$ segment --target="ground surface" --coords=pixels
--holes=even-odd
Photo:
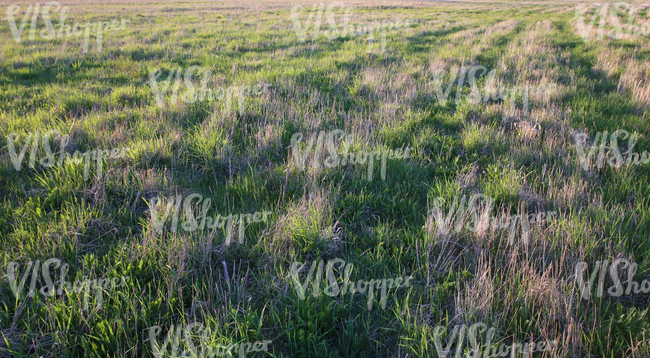
[[[633,151],[641,153],[649,148],[650,36],[626,36],[622,40],[593,34],[585,42],[575,23],[577,2],[347,2],[353,9],[349,24],[413,20],[409,27],[387,31],[383,52],[379,35],[369,42],[368,35],[327,38],[325,9],[319,36],[313,37],[313,24],[302,43],[291,19],[292,2],[70,1],[67,23],[129,19],[124,29],[103,32],[102,51],[91,33],[87,52],[83,51],[83,36],[28,39],[31,23],[28,20],[19,44],[6,17],[0,24],[0,356],[152,357],[150,327],[162,326],[158,339],[162,342],[169,329],[196,322],[211,330],[202,341],[204,345],[270,341],[266,354],[276,357],[436,357],[435,326],[447,327],[443,343],[455,326],[483,323],[495,329],[493,343],[557,341],[555,348],[535,355],[549,357],[647,357],[648,294],[591,295],[583,299],[576,283],[576,267],[586,261],[590,272],[598,261],[622,259],[637,262],[636,282],[650,276],[650,165],[597,168],[596,155],[586,167],[580,165],[575,133],[585,133],[592,142],[599,133],[621,129],[639,135]],[[558,215],[540,225],[532,225],[527,237],[492,228],[442,232],[431,209],[441,197],[445,214],[454,199],[482,193],[493,200],[492,216],[555,211]],[[300,283],[317,262],[337,259],[353,264],[351,281],[413,276],[410,287],[390,290],[382,308],[378,292],[369,310],[367,294],[313,295],[309,285],[303,301],[291,276],[292,263],[308,263],[300,273]],[[152,199],[158,198],[162,208],[177,195],[210,198],[209,216],[270,211],[266,221],[247,224],[242,238],[238,220],[227,244],[224,229],[183,230],[181,212],[176,232],[169,220],[158,233],[151,212]],[[309,156],[301,169],[290,147],[293,134],[303,133],[303,143],[320,132],[341,129],[351,151],[413,148],[408,158],[387,160],[384,179],[378,160],[368,181],[368,164],[340,165],[329,168],[320,164],[328,151]],[[43,145],[35,145],[35,167],[28,149],[18,171],[13,164],[9,141],[19,150],[30,134],[56,129],[70,137],[64,151],[83,153],[98,149],[125,149],[124,156],[103,161],[101,176],[94,160],[84,181],[84,164],[39,165],[46,156]],[[230,88],[268,83],[267,92],[245,96],[243,110],[237,100],[173,101],[171,88],[158,106],[155,93],[173,69],[200,66],[193,78],[200,89],[200,71],[211,70],[208,88]],[[436,73],[442,73],[443,91],[458,68],[482,65],[496,76],[477,73],[478,89],[550,85],[553,90],[529,96],[527,110],[521,93],[515,100],[470,101],[471,83],[452,87],[445,103],[436,86]],[[30,273],[28,263],[52,259],[67,265],[66,282],[126,277],[124,283],[104,290],[75,293],[73,286],[51,297],[41,293],[27,297],[32,277],[36,288],[48,287],[44,273]],[[18,27],[28,3],[2,3],[2,17],[11,4],[19,6]],[[12,285],[26,277],[24,291],[17,298]],[[452,353],[470,352],[468,337]],[[49,265],[54,281],[62,276],[55,261]],[[304,24],[312,5],[306,5],[298,18]],[[161,76],[153,87],[149,76],[159,69]],[[646,10],[634,19],[640,24],[648,21]],[[334,270],[337,282],[343,282],[343,268]],[[627,140],[620,140],[621,152],[628,149]],[[188,92],[182,80],[179,98]],[[51,141],[53,150],[59,151],[59,140]],[[345,12],[338,7],[338,26]],[[40,17],[37,32],[46,29]]]

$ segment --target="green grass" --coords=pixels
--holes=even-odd
[[[584,170],[579,163],[572,132],[586,132],[593,141],[596,132],[624,129],[640,135],[634,151],[650,150],[646,90],[650,83],[648,37],[584,41],[574,28],[575,4],[525,3],[520,4],[448,3],[355,6],[350,24],[413,18],[410,28],[388,31],[385,52],[377,40],[368,52],[367,36],[312,40],[310,30],[301,44],[290,19],[292,3],[173,2],[107,3],[97,0],[91,4],[71,6],[67,23],[129,19],[124,30],[105,32],[100,53],[91,34],[88,53],[82,53],[83,37],[14,41],[8,22],[0,21],[0,267],[0,356],[25,357],[153,357],[148,328],[162,326],[161,338],[170,328],[197,322],[210,329],[209,345],[271,340],[267,357],[435,357],[434,328],[482,322],[496,329],[496,342],[560,341],[557,351],[534,355],[542,357],[618,357],[647,354],[647,295],[580,299],[575,283],[574,264],[627,257],[640,265],[635,281],[650,277],[650,205],[649,166]],[[508,242],[508,230],[438,234],[428,214],[434,199],[481,193],[494,199],[493,215],[557,211],[557,219],[533,229],[529,244]],[[377,300],[369,311],[366,294],[298,298],[290,277],[291,263],[338,259],[354,265],[351,281],[413,275],[412,287],[390,292],[385,310]],[[154,231],[148,202],[153,198],[194,193],[210,199],[209,216],[271,211],[268,222],[248,225],[243,244],[224,245],[224,231]],[[295,132],[306,138],[336,129],[351,135],[350,151],[413,148],[410,158],[389,160],[384,181],[375,162],[373,181],[367,181],[367,164],[298,169],[289,146]],[[18,262],[21,279],[27,262],[51,258],[70,264],[66,281],[128,276],[127,285],[107,290],[98,309],[94,292],[86,311],[82,293],[15,298],[6,272],[11,262]],[[243,115],[236,106],[227,112],[226,101],[177,102],[158,107],[149,80],[150,71],[160,69],[165,79],[172,68],[211,70],[210,88],[270,84],[268,93],[246,97]],[[21,170],[14,169],[8,150],[9,133],[19,134],[18,149],[28,134],[53,129],[71,136],[66,152],[126,148],[126,158],[104,160],[102,178],[96,175],[97,162],[90,163],[90,180],[83,180],[84,165],[27,166],[32,152],[28,149]],[[495,71],[500,87],[557,84],[555,94],[531,99],[527,116],[520,96],[511,114],[509,99],[470,104],[471,84],[452,87],[446,104],[437,101],[434,70],[441,69],[444,92],[454,69],[476,65]],[[636,87],[629,85],[630,60],[638,66]],[[476,80],[480,90],[488,83],[487,72]],[[38,162],[46,153],[39,143],[35,153]],[[303,23],[312,6],[306,6],[300,19]],[[329,28],[324,11],[321,32]],[[46,28],[39,17],[37,31]],[[45,284],[39,274],[36,288]],[[58,140],[49,145],[58,152]]]

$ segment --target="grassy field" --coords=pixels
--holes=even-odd
[[[650,164],[617,165],[617,152],[625,159],[650,149],[650,41],[647,1],[617,8],[619,22],[592,4],[563,1],[491,2],[366,1],[317,3],[241,1],[65,1],[48,9],[53,27],[49,32],[44,16],[46,4],[0,2],[0,288],[0,357],[152,357],[156,356],[389,357],[476,357],[476,333],[483,357],[497,356],[496,347],[552,342],[534,353],[506,352],[511,357],[650,357],[649,291],[627,288],[650,277]],[[365,293],[342,293],[348,281],[362,282]],[[65,6],[70,30],[58,25]],[[73,24],[91,25],[75,33]],[[584,24],[576,13],[584,10]]]

